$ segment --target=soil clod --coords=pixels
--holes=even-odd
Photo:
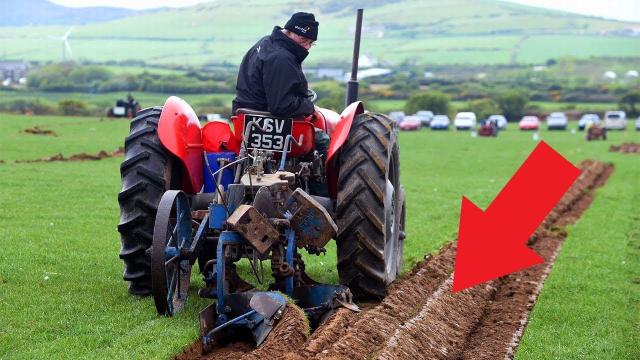
[[[67,157],[60,153],[54,155],[36,159],[22,160],[15,160],[14,163],[37,163],[42,162],[73,161],[77,161],[100,160],[118,156],[122,156],[124,153],[124,149],[121,147],[113,151],[108,151],[102,150],[95,154],[84,153],[73,154]]]
[[[35,127],[25,129],[21,132],[36,135],[40,135],[57,136],[57,134],[55,131],[47,129],[42,129],[37,126],[33,126]]]
[[[621,145],[611,145],[609,149],[610,152],[618,152],[628,154],[632,153],[635,154],[640,154],[640,144],[638,143],[624,143]]]

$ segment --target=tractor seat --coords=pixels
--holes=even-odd
[[[273,117],[273,115],[267,111],[263,111],[255,110],[247,108],[238,108],[235,113],[236,115],[245,114],[252,114],[265,116],[269,116]]]

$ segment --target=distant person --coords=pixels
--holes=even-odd
[[[236,96],[232,104],[232,110],[234,114],[238,108],[247,108],[260,111],[267,111],[277,117],[291,117],[311,115],[314,111],[314,105],[308,98],[308,84],[301,67],[302,63],[317,39],[319,24],[312,13],[297,12],[293,14],[283,28],[275,26],[271,34],[260,39],[245,55],[240,66],[236,88]]]
[[[130,92],[127,96],[127,106],[130,112],[130,117],[132,118],[136,116],[139,105],[138,101],[134,99]]]

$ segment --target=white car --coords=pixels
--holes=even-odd
[[[503,130],[506,129],[507,125],[507,119],[502,115],[490,115],[487,120],[490,121],[495,121],[499,129]]]
[[[450,121],[447,115],[435,115],[433,119],[431,120],[430,125],[431,130],[448,130],[450,123]]]
[[[593,113],[589,113],[587,114],[583,114],[581,118],[579,119],[578,124],[578,129],[582,131],[586,128],[591,125],[597,125],[600,123],[600,119],[598,115]]]
[[[640,117],[638,117],[635,124],[635,127],[637,131],[640,131]]]
[[[546,119],[547,125],[547,129],[550,130],[566,130],[568,122],[567,118],[565,114],[561,112],[552,112]]]
[[[627,125],[626,117],[626,113],[623,111],[606,111],[604,118],[605,128],[608,130],[625,130]]]
[[[456,116],[454,120],[454,125],[457,130],[470,129],[474,129],[476,126],[476,117],[475,113],[471,112],[459,112]]]

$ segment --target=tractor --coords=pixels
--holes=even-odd
[[[363,103],[357,100],[357,64],[362,16],[361,8],[358,12],[352,76],[347,89],[346,107],[341,113],[318,107],[312,115],[299,118],[279,118],[269,113],[250,109],[238,109],[229,122],[213,121],[202,126],[191,107],[178,97],[169,97],[163,106],[144,109],[131,121],[130,132],[125,141],[125,158],[121,165],[122,189],[118,196],[120,207],[121,258],[124,262],[124,280],[128,281],[130,294],[152,295],[158,314],[170,316],[185,308],[193,266],[197,262],[204,284],[197,295],[216,300],[199,314],[204,352],[216,345],[248,334],[258,346],[282,315],[286,302],[284,293],[304,309],[312,327],[317,327],[338,306],[358,310],[352,299],[382,299],[402,268],[405,213],[405,193],[400,183],[398,131],[396,123],[384,115],[365,111]],[[319,284],[306,274],[301,249],[312,255],[322,255],[331,238],[337,242],[337,267],[340,285]],[[266,291],[257,291],[238,274],[237,263],[244,259],[258,283],[265,281],[262,262],[267,260],[273,280]],[[324,143],[313,140],[323,133],[331,140]],[[310,90],[312,102],[318,96]]]
[[[131,119],[137,116],[137,114],[141,111],[141,107],[138,101],[132,98],[130,94],[129,94],[126,100],[122,99],[117,100],[114,107],[109,107],[105,113],[106,117],[111,118],[127,118]]]

